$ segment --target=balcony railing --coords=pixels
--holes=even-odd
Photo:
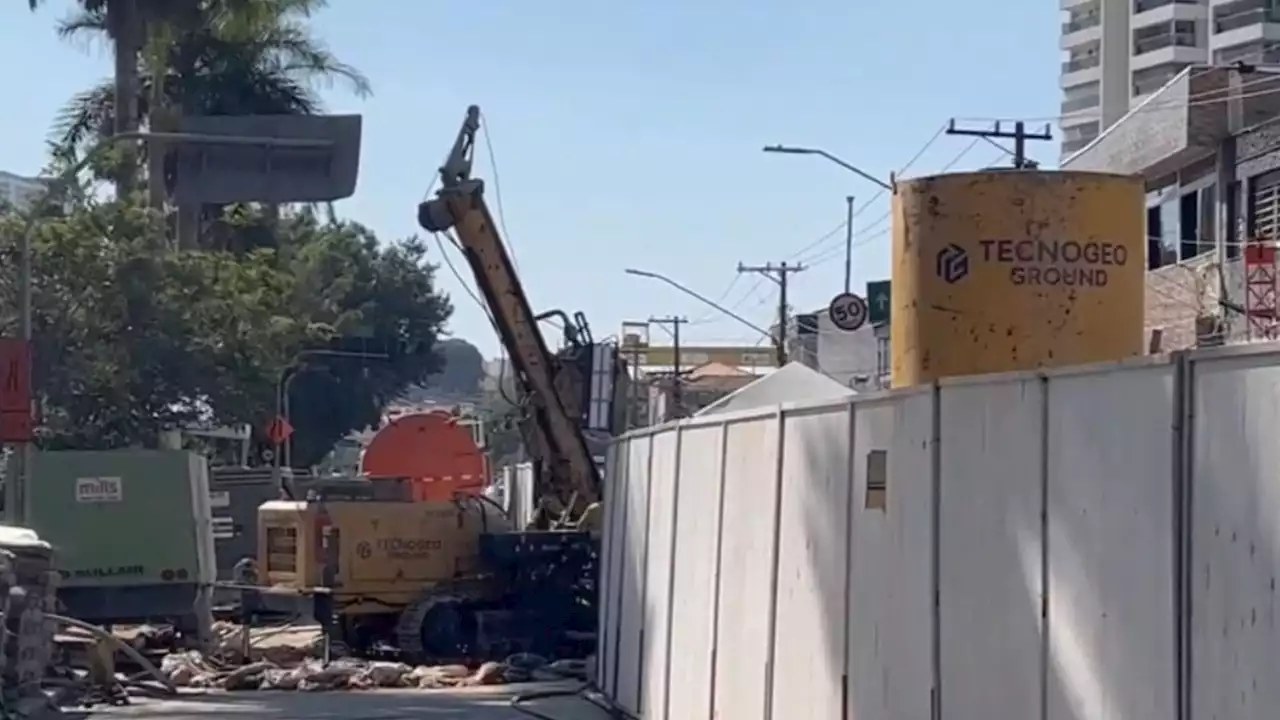
[[[1214,28],[1214,33],[1218,34],[1227,32],[1237,29],[1265,23],[1280,23],[1280,10],[1260,8],[1229,14],[1215,15]]]
[[[1069,34],[1101,25],[1101,16],[1095,13],[1063,23],[1062,26],[1062,32],[1064,35]]]
[[[1063,115],[1074,113],[1097,107],[1100,103],[1100,97],[1096,95],[1076,99],[1063,101],[1061,105],[1061,111]]]
[[[1072,73],[1100,66],[1100,57],[1096,56],[1086,57],[1068,61],[1062,63],[1062,73]]]
[[[1202,4],[1201,0],[1134,0],[1133,8],[1135,14],[1140,13],[1174,4],[1195,5]]]
[[[1134,43],[1134,56],[1173,46],[1182,47],[1196,47],[1197,43],[1195,33],[1171,33],[1167,34],[1149,37],[1135,38]]]

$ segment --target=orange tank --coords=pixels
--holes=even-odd
[[[364,452],[361,461],[361,472],[372,479],[383,478],[409,478],[415,500],[428,502],[449,501],[457,494],[480,494],[487,483],[487,461],[473,434],[475,425],[443,410],[399,416],[374,434]]]

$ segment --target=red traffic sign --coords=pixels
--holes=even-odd
[[[29,341],[12,338],[0,338],[0,442],[13,443],[29,442],[33,439],[34,423],[32,412],[31,350]]]
[[[0,338],[0,412],[20,412],[30,415],[32,401],[31,364],[30,345],[28,341],[11,338]]]
[[[287,441],[294,431],[288,420],[281,416],[277,416],[267,427],[266,432],[271,443],[278,446]]]

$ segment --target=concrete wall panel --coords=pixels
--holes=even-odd
[[[1042,552],[1041,542],[1043,393],[1040,379],[1005,380],[944,386],[940,391],[939,626],[941,712],[949,720],[979,720],[1040,717],[1041,672]]]
[[[773,717],[837,718],[841,715],[843,676],[845,669],[847,540],[851,437],[851,408],[844,404],[784,415],[782,477],[778,532],[778,554],[771,703]]]
[[[642,647],[641,713],[648,720],[669,720],[664,712],[668,693],[671,592],[676,520],[680,509],[676,503],[680,473],[679,455],[682,430],[678,426],[656,432],[653,436],[648,522],[649,544],[646,560],[646,583],[644,595],[644,629]]]
[[[610,446],[607,452],[603,492],[603,534],[601,550],[598,639],[596,653],[595,679],[598,686],[612,696],[616,691],[613,671],[616,663],[619,611],[622,594],[622,558],[624,553],[626,528],[625,519],[626,476],[629,465],[626,461],[628,440],[622,440]]]
[[[1276,354],[1195,361],[1193,368],[1194,381],[1191,510],[1191,702],[1194,719],[1271,720],[1280,708],[1280,603],[1276,580],[1280,575],[1280,429],[1280,366]]]
[[[849,717],[879,719],[930,717],[932,687],[933,607],[932,576],[932,531],[933,401],[931,392],[908,392],[855,403],[850,509],[847,631]],[[886,461],[886,502],[879,508],[874,493],[868,493],[868,478],[879,452]]]
[[[1176,717],[1177,660],[1175,642],[1174,454],[1175,374],[1171,364],[1158,364],[1055,377],[1048,381],[1047,489],[1048,615],[1047,720],[1088,720],[1110,716],[1130,720],[1163,720]]]
[[[728,424],[725,460],[724,504],[721,532],[721,570],[719,576],[712,717],[722,720],[764,720],[766,716],[766,685],[769,678],[767,665],[770,635],[771,582],[775,551],[772,527],[778,500],[779,460],[779,419],[774,416]]]
[[[673,575],[668,695],[666,716],[670,718],[708,719],[711,709],[713,654],[721,486],[723,481],[724,425],[712,425],[684,428],[680,442],[680,477],[676,505],[675,560]]]
[[[646,568],[649,539],[648,522],[650,467],[652,438],[648,435],[637,435],[627,439],[627,483],[624,520],[625,529],[624,544],[620,573],[620,594],[618,624],[617,657],[615,667],[615,701],[628,712],[638,712],[640,704],[640,691],[646,581]]]

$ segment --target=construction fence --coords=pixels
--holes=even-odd
[[[617,441],[609,460],[597,682],[625,710],[649,720],[839,720],[1035,718],[1041,720],[1273,720],[1280,701],[1280,397],[1280,344],[1231,347],[1058,372],[989,376],[808,406],[776,407],[695,418],[634,433]]]

